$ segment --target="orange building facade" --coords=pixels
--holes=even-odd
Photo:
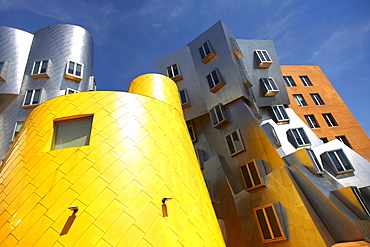
[[[305,121],[318,137],[324,142],[333,141],[331,140],[339,139],[359,154],[370,161],[370,141],[367,135],[357,121],[319,66],[281,66],[282,73],[286,84],[291,104],[289,105],[303,121]]]

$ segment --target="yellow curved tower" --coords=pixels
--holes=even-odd
[[[118,92],[86,92],[68,95],[52,99],[35,108],[29,116],[3,163],[0,180],[0,246],[145,246],[225,246],[184,120],[175,83],[165,76],[150,74],[139,77],[132,82],[128,93]]]

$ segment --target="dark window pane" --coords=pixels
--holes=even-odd
[[[234,146],[230,135],[229,135],[225,137],[227,138],[226,139],[230,152],[230,154],[232,154],[236,152],[235,148]]]
[[[251,180],[246,166],[244,165],[245,166],[241,166],[241,169],[243,176],[244,179],[246,184],[246,187],[249,188],[253,187],[253,184]]]
[[[82,65],[78,64],[76,64],[76,76],[81,76],[82,72]]]
[[[33,74],[39,74],[39,70],[40,64],[42,62],[39,61],[37,62],[35,62],[34,69],[32,73]]]
[[[249,164],[248,162],[248,167],[251,174],[253,180],[254,186],[262,184],[261,183],[261,182],[259,178],[258,171],[257,172],[256,167],[254,163],[255,162],[250,162]]]
[[[275,215],[273,210],[272,207],[268,207],[266,208],[265,209],[266,213],[274,236],[274,238],[281,237],[282,237],[282,234]]]
[[[38,104],[40,99],[41,91],[41,89],[36,89],[38,90],[34,90],[34,96],[32,102],[32,104]]]
[[[262,209],[258,209],[260,210],[256,210],[256,213],[258,220],[260,226],[264,237],[264,239],[271,239],[272,237],[269,230],[266,220],[263,213]]]
[[[33,91],[31,90],[29,91],[27,91],[26,94],[24,105],[30,105],[31,104],[31,100]]]
[[[68,73],[73,75],[74,73],[74,62],[69,62],[68,71]]]
[[[47,65],[48,65],[48,61],[42,61],[42,65],[41,68],[40,73],[46,73]]]

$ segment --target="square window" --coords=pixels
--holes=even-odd
[[[276,106],[271,106],[271,108],[275,117],[276,121],[279,123],[288,123],[290,119],[285,110],[285,107],[282,105],[274,105]]]
[[[190,107],[190,103],[188,97],[186,89],[181,90],[179,91],[180,97],[181,102],[182,106],[183,109],[189,107]]]
[[[267,174],[266,173],[264,169],[263,164],[261,160],[253,160],[244,164],[239,167],[242,175],[245,186],[247,191],[249,191],[265,186],[264,182],[262,177]],[[257,162],[259,162],[258,166]]]
[[[217,69],[216,69],[211,72],[211,73],[206,76],[210,89],[211,92],[214,93],[216,92],[225,85],[222,80],[220,75]]]
[[[271,66],[272,62],[272,61],[267,51],[265,50],[255,50],[255,53],[257,57],[257,67],[260,68],[269,68]]]
[[[40,104],[41,100],[42,89],[34,89],[32,90],[27,90],[25,96],[24,102],[22,107],[33,106]]]
[[[35,79],[40,78],[49,77],[48,72],[48,68],[49,60],[42,60],[40,61],[35,61],[33,67],[31,75],[31,77]]]
[[[6,61],[0,61],[0,81],[6,81],[6,78],[8,70],[9,63]]]
[[[292,77],[290,76],[283,76],[283,78],[285,82],[288,87],[295,87],[297,86]]]
[[[322,99],[319,94],[315,93],[316,94],[310,94],[312,99],[315,103],[317,105],[325,105],[324,101]]]
[[[303,128],[297,128],[295,129],[291,129],[287,131],[288,139],[289,142],[296,148],[304,146],[311,145],[311,144]]]
[[[342,142],[349,147],[352,148],[350,144],[350,143],[346,137],[347,136],[341,135],[343,136],[336,136],[335,138]]]
[[[226,141],[229,151],[230,156],[233,156],[245,150],[241,135],[240,131],[238,129],[236,130],[225,137]]]
[[[324,113],[326,114],[322,114],[322,115],[329,127],[334,127],[338,126],[338,125],[333,116],[331,113]]]
[[[72,147],[76,147],[89,145],[92,126],[93,115],[88,117],[78,118],[68,120],[56,121],[54,123],[54,133],[53,146],[52,150],[55,150]]]
[[[204,64],[208,64],[214,60],[217,56],[214,52],[209,41],[206,41],[206,42],[202,44],[202,46],[198,48],[202,61]]]
[[[167,74],[167,76],[173,80],[174,82],[175,80],[175,82],[183,79],[180,73],[179,67],[178,64],[174,64],[166,68]]]
[[[263,85],[263,96],[275,96],[279,91],[279,90],[273,78],[271,77],[267,78],[262,78],[260,79]]]
[[[83,72],[83,64],[77,63],[72,61],[68,61],[67,64],[66,69],[65,78],[73,80],[77,82],[79,82],[82,80]]]
[[[285,234],[281,211],[281,207],[280,203],[274,203],[255,208],[253,210],[254,214],[263,242],[266,243],[277,241],[286,240],[286,236]]]
[[[20,130],[24,123],[24,121],[18,121],[20,122],[16,122],[12,137],[12,141],[14,141],[16,138]]]
[[[317,121],[314,115],[304,115],[305,118],[310,128],[320,128],[320,126]]]
[[[342,149],[338,149],[340,150],[336,150],[325,152],[321,154],[321,158],[323,162],[324,165],[333,171],[335,175],[340,175],[349,173],[353,173],[354,169],[352,165],[345,154]]]
[[[76,93],[80,92],[79,91],[69,88],[68,87],[65,91],[65,95]]]
[[[304,86],[313,86],[313,85],[309,79],[308,76],[299,76]]]
[[[195,142],[196,141],[196,137],[195,132],[193,126],[194,125],[188,125],[188,131],[191,138],[192,142]]]
[[[221,104],[218,105],[210,110],[209,112],[213,125],[213,127],[218,128],[222,126],[223,125],[228,122],[226,118]]]
[[[307,106],[307,104],[302,94],[293,94],[293,96],[298,106]]]

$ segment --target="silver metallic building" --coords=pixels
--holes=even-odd
[[[8,27],[0,27],[0,141],[0,161],[4,158],[28,114],[39,104],[50,99],[61,95],[86,91],[95,90],[95,81],[93,75],[93,41],[91,36],[84,28],[77,26],[65,24],[47,26],[37,31],[33,35],[24,31]]]
[[[275,49],[272,40],[252,40],[236,39],[224,24],[220,21],[191,42],[185,47],[156,61],[157,71],[168,76],[177,82],[186,120],[210,194],[227,246],[264,246],[268,243],[278,246],[330,246],[336,243],[361,240],[369,237],[370,196],[369,189],[370,181],[369,162],[339,141],[335,140],[324,144],[302,120],[288,106],[289,100]]]

